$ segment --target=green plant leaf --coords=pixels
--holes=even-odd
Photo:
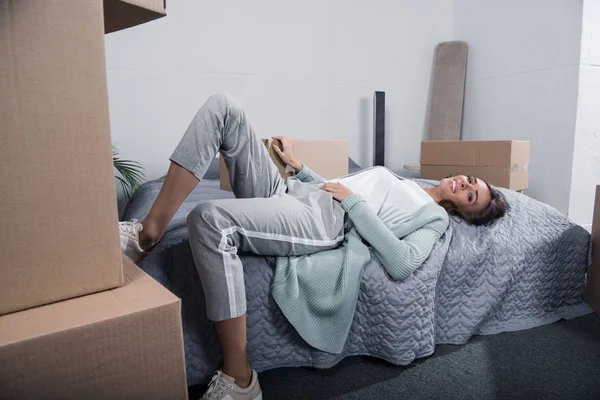
[[[138,187],[144,182],[145,176],[143,172],[144,168],[139,162],[135,161],[120,159],[118,155],[118,149],[112,145],[113,163],[114,167],[117,173],[115,177],[120,183],[124,193],[128,202],[131,201],[133,194]]]
[[[121,185],[123,192],[126,198],[127,202],[131,201],[132,196],[130,184],[122,178],[118,176],[114,177],[118,180]]]

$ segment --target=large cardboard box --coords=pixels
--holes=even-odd
[[[292,139],[295,155],[299,161],[308,166],[315,172],[327,179],[334,179],[348,174],[348,164],[349,142],[346,140],[324,139],[315,140],[307,139]],[[273,144],[277,144],[281,147],[277,140],[267,139],[262,139],[273,161],[277,166],[282,177],[286,179],[294,173],[285,167],[286,166],[275,152],[273,148]],[[221,190],[232,191],[228,171],[222,156],[220,159],[220,186]]]
[[[529,181],[529,141],[424,141],[421,145],[421,158],[420,163],[421,178],[426,179],[440,180],[450,175],[461,175],[476,176],[488,181],[495,186],[511,189],[516,191],[526,189]]]
[[[0,0],[0,256],[0,315],[44,304],[119,286],[123,281],[117,224],[118,220],[111,150],[104,48],[103,1],[47,0]],[[116,27],[124,27],[127,17],[135,19],[134,8],[145,15],[144,6],[162,4],[164,0],[104,0],[107,9],[129,9],[129,14],[109,18]]]
[[[586,301],[600,317],[600,184],[596,188],[595,204],[593,216],[592,233],[591,239],[592,241],[592,264],[588,271],[586,278]]]
[[[13,400],[26,399],[120,399],[187,399],[187,392],[180,308],[180,300],[132,263],[124,259],[125,285],[119,288],[10,314],[0,317],[0,398]]]

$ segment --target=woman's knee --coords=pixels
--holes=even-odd
[[[212,95],[207,99],[206,104],[212,111],[218,114],[225,116],[232,116],[238,120],[243,113],[243,109],[240,102],[234,97],[228,94],[222,93],[217,93]]]
[[[208,201],[210,202],[201,203],[191,211],[187,218],[187,222],[190,238],[199,239],[205,239],[209,233],[217,230],[216,221],[219,212],[218,207],[214,202]]]

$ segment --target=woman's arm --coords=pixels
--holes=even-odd
[[[436,231],[426,228],[422,228],[408,235],[402,239],[398,239],[383,223],[360,195],[352,194],[344,199],[341,204],[354,224],[361,237],[370,243],[384,267],[391,277],[396,280],[404,279],[425,262],[432,250],[434,245],[441,236]]]
[[[311,170],[308,166],[300,164],[300,170],[295,170],[297,171],[296,178],[303,182],[308,183],[321,183],[325,182],[325,178],[322,177]]]
[[[273,147],[278,155],[284,163],[293,168],[296,173],[296,178],[305,183],[321,183],[325,181],[325,179],[298,161],[294,153],[292,143],[289,138],[281,136],[275,136],[272,138],[281,141],[282,150],[275,143]]]

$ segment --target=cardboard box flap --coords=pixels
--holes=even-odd
[[[16,342],[47,335],[99,322],[116,317],[132,314],[167,304],[177,303],[179,299],[163,287],[151,277],[138,268],[127,258],[123,257],[125,285],[119,288],[26,310],[19,312],[5,315],[0,318],[0,347]]]
[[[166,0],[104,0],[104,17],[105,33],[110,33],[145,23],[162,17],[166,15]]]
[[[476,166],[510,166],[512,156],[516,153],[520,155],[525,154],[525,147],[528,156],[528,146],[516,146],[515,143],[528,143],[526,142],[504,141],[423,141],[421,148],[421,165],[453,165]],[[518,148],[523,150],[519,151],[514,151]]]

